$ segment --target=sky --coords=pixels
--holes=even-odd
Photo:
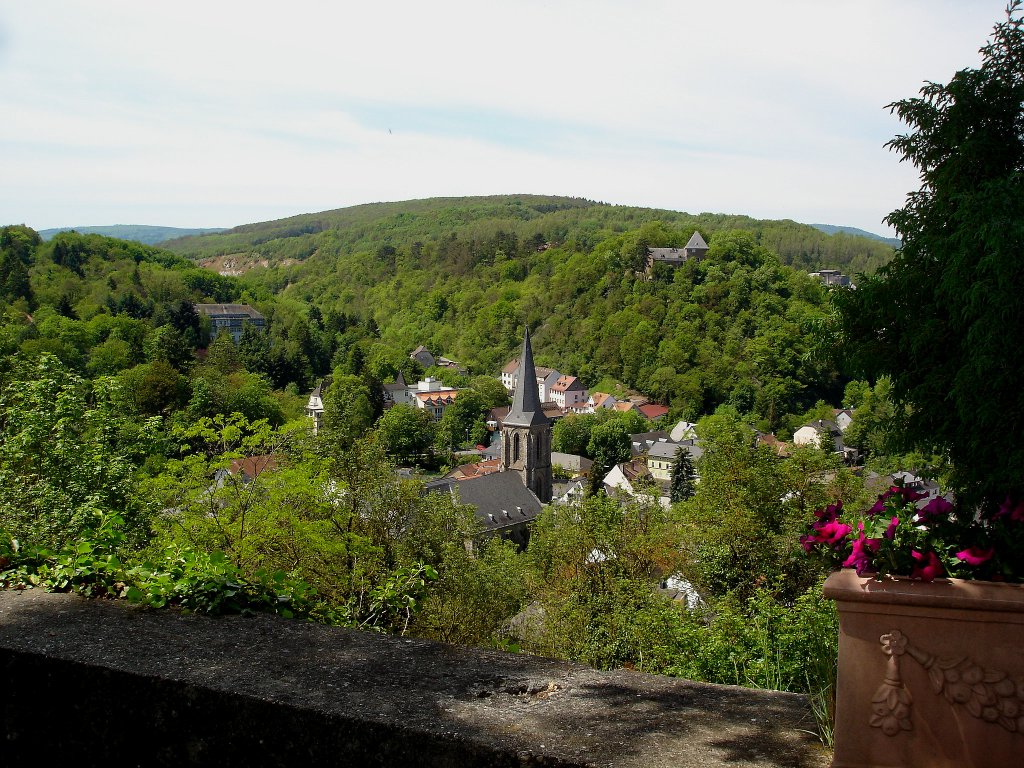
[[[372,202],[451,196],[524,193],[583,197],[610,203],[854,226],[881,234],[893,234],[881,221],[918,185],[916,171],[883,145],[905,129],[885,105],[915,95],[925,81],[947,82],[956,70],[980,65],[979,50],[1003,14],[1006,0],[767,0],[757,3],[634,0],[415,2],[177,0],[173,3],[114,0],[0,0],[0,224],[23,223],[35,228],[119,224],[225,227]]]

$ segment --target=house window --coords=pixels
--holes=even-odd
[[[519,433],[515,433],[513,445],[513,463],[520,461],[520,456],[521,442],[520,444],[521,436]]]

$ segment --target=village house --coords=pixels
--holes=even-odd
[[[654,421],[668,414],[669,408],[666,406],[648,402],[644,404],[637,406],[637,409],[647,420]]]
[[[263,331],[265,327],[265,317],[251,306],[246,304],[201,304],[194,305],[197,312],[210,319],[212,327],[211,337],[216,337],[222,330],[228,332],[236,344],[240,341],[245,324],[248,323],[258,330]]]
[[[448,406],[454,402],[460,392],[455,388],[445,386],[442,382],[431,377],[418,381],[415,390],[410,393],[413,405],[420,409],[428,411],[435,420],[440,420]]]
[[[835,421],[820,419],[804,425],[794,432],[793,445],[811,445],[819,448],[824,447],[841,456],[848,463],[854,463],[858,457],[858,451],[854,448],[846,446],[842,439],[842,432]]]
[[[677,462],[678,454],[680,448],[689,454],[695,473],[695,482],[700,480],[696,473],[698,460],[703,456],[703,449],[692,440],[688,440],[682,443],[663,441],[657,442],[649,448],[646,455],[648,468],[652,477],[663,485],[671,482],[671,477]]]
[[[669,433],[662,430],[656,430],[643,433],[630,434],[631,448],[631,455],[635,458],[643,455],[655,444],[659,442],[667,442],[671,440]]]
[[[669,506],[669,500],[665,491],[651,474],[644,459],[638,458],[630,461],[617,464],[607,473],[603,480],[603,486],[605,491],[610,497],[624,499],[628,498],[640,501],[647,501],[656,502],[665,507]]]
[[[424,345],[418,345],[409,356],[409,357],[417,362],[425,369],[436,367],[451,369],[461,374],[465,374],[469,371],[458,362],[442,356],[435,356]]]
[[[417,362],[425,369],[432,368],[435,364],[435,359],[431,352],[423,345],[420,345],[408,356]]]
[[[331,381],[331,377],[327,377],[319,382],[310,395],[305,411],[306,415],[313,420],[313,434],[317,435],[323,426],[323,417],[324,411],[323,394],[330,385]]]
[[[684,440],[697,438],[696,429],[696,423],[689,422],[681,419],[672,429],[670,433],[670,438],[676,442],[680,442]]]
[[[593,465],[593,461],[580,455],[557,452],[552,452],[551,456],[551,460],[553,467],[559,467],[565,473],[574,478],[588,474]]]
[[[385,409],[398,404],[411,404],[412,400],[409,388],[401,371],[399,371],[393,383],[382,385],[383,405]]]
[[[600,408],[614,408],[617,402],[616,398],[610,394],[599,392],[592,392],[587,401],[587,412],[594,413]]]
[[[854,415],[852,409],[833,409],[833,419],[841,431],[845,432],[853,420]]]
[[[564,375],[557,379],[550,389],[550,398],[562,411],[566,411],[586,402],[587,392],[578,378],[574,376]]]

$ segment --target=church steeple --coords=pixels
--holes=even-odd
[[[527,427],[549,422],[541,407],[536,380],[536,373],[528,327],[525,332],[519,367],[518,380],[514,395],[511,409],[504,421],[506,425]]]
[[[503,422],[502,433],[502,471],[517,471],[527,487],[544,503],[550,502],[552,495],[551,441],[551,424],[541,407],[528,327],[525,332],[516,388],[511,409]]]

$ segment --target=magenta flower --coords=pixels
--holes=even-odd
[[[863,575],[864,572],[871,570],[872,563],[871,560],[873,554],[877,552],[880,546],[880,540],[876,539],[868,539],[862,532],[859,537],[853,541],[851,554],[847,558],[841,565],[845,568],[855,568],[858,575]]]
[[[852,531],[851,526],[835,521],[822,526],[819,530],[820,541],[830,546],[834,546],[842,542]]]
[[[842,501],[840,500],[835,503],[828,506],[822,509],[815,510],[814,514],[818,521],[816,525],[835,521],[842,510]]]
[[[950,502],[941,496],[936,496],[927,503],[918,513],[918,521],[922,523],[927,523],[942,518],[947,518],[954,508]]]
[[[935,552],[931,549],[925,554],[913,549],[910,554],[915,562],[915,565],[910,574],[911,578],[918,578],[924,581],[931,581],[944,574],[944,570],[942,564]]]
[[[899,518],[895,516],[891,518],[891,521],[883,535],[884,538],[890,540],[894,539],[896,530],[897,530],[899,523]]]
[[[815,533],[802,536],[799,541],[808,554],[816,544],[825,544],[833,548],[840,544],[852,530],[850,526],[832,519],[827,521],[823,518],[819,522],[811,525]]]
[[[993,557],[995,550],[993,546],[986,549],[973,546],[956,553],[957,558],[971,566],[978,566],[983,564]]]

